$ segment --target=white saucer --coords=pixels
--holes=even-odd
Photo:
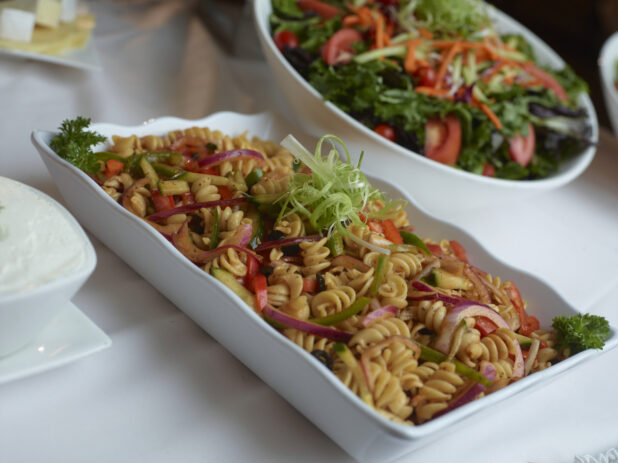
[[[111,345],[111,339],[72,303],[68,302],[65,310],[48,325],[31,343],[13,354],[6,357],[0,357],[0,384],[4,383],[61,366],[107,348]]]
[[[91,36],[86,45],[80,49],[71,51],[61,55],[52,55],[8,49],[0,47],[0,54],[9,55],[28,59],[32,59],[92,71],[101,71],[101,66],[94,44],[94,37]]]

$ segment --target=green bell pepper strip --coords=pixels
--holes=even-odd
[[[218,246],[219,242],[219,214],[218,212],[219,210],[216,206],[214,209],[214,217],[213,215],[214,222],[213,227],[212,238],[210,248],[212,250],[216,248]]]
[[[344,253],[343,239],[340,233],[334,232],[329,238],[327,242],[327,246],[329,249],[332,256],[335,257]]]
[[[409,244],[418,247],[421,251],[427,255],[431,255],[431,253],[423,241],[416,235],[410,232],[400,231],[400,235],[402,238],[405,244]]]
[[[375,273],[373,282],[369,293],[373,296],[377,295],[378,288],[381,283],[382,282],[386,267],[387,256],[383,254],[378,258],[378,260]]]
[[[456,372],[466,377],[487,387],[489,387],[493,384],[492,381],[487,378],[479,372],[471,368],[457,360],[453,359],[452,362],[454,363]],[[422,360],[436,363],[440,363],[448,360],[447,355],[422,344],[417,342],[417,345],[421,348],[421,353],[420,357]]]
[[[347,319],[360,312],[364,307],[368,305],[371,299],[367,297],[360,297],[353,303],[345,309],[340,312],[330,315],[323,317],[310,319],[309,321],[313,323],[325,326],[333,325],[341,322]]]
[[[263,176],[263,171],[258,167],[257,167],[251,171],[247,176],[245,179],[245,183],[246,183],[248,189],[250,190],[252,186],[258,182]]]
[[[140,169],[139,167],[141,158],[145,158],[150,164],[160,162],[177,166],[181,166],[184,162],[184,158],[181,153],[173,151],[158,151],[154,152],[146,152],[132,155],[125,159],[126,160],[125,167],[125,171],[129,173],[134,177],[139,175]]]
[[[261,243],[264,233],[264,222],[262,216],[258,210],[252,207],[247,214],[247,215],[252,221],[254,228],[253,234],[249,243],[249,248],[254,249]]]

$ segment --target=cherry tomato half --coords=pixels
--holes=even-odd
[[[333,5],[317,0],[298,0],[297,4],[299,8],[303,11],[313,11],[318,14],[322,18],[327,19],[331,19],[336,16],[341,12],[341,9]]]
[[[396,141],[396,135],[395,131],[390,125],[386,124],[379,124],[374,127],[374,131],[378,134],[387,139],[394,142]]]
[[[294,32],[289,30],[281,30],[275,34],[273,38],[276,45],[279,50],[283,51],[286,46],[291,48],[295,48],[299,46],[299,42],[298,38]]]
[[[444,120],[438,119],[430,119],[425,126],[425,156],[430,159],[448,165],[455,165],[458,158],[461,146],[461,125],[456,116],[448,115]]]
[[[519,134],[516,135],[509,140],[509,155],[511,159],[524,167],[528,165],[534,155],[535,147],[535,132],[532,124],[529,124],[528,129],[528,135],[524,137],[523,135]]]
[[[494,166],[488,163],[485,163],[483,167],[482,175],[485,176],[491,177],[495,177],[495,170]]]
[[[432,67],[428,66],[423,66],[415,70],[414,75],[418,80],[418,85],[428,87],[434,87],[436,83],[436,71]]]
[[[338,31],[330,37],[330,38],[324,45],[322,49],[322,56],[325,62],[330,65],[334,65],[338,63],[343,63],[351,61],[349,57],[342,57],[341,55],[345,53],[351,55],[355,53],[351,45],[352,43],[363,40],[360,32],[354,29],[348,28],[343,28]]]

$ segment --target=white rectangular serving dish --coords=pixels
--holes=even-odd
[[[534,387],[548,383],[564,372],[598,353],[594,351],[582,352],[548,369],[525,378],[487,397],[473,402],[420,426],[406,426],[388,421],[367,407],[315,359],[276,331],[226,287],[189,261],[155,230],[116,203],[89,177],[56,155],[49,147],[53,132],[35,131],[32,140],[69,207],[82,224],[254,372],[355,458],[361,461],[388,461],[445,436],[457,426],[467,423],[506,399],[530,392]],[[377,179],[371,179],[374,185],[395,197],[403,197],[409,201],[407,211],[420,236],[457,239],[464,245],[472,262],[489,272],[516,282],[543,326],[550,326],[552,317],[559,314],[573,315],[577,312],[552,288],[541,280],[501,262],[489,253],[470,235],[456,226],[439,220],[430,215],[398,187]],[[310,148],[316,140],[300,134],[284,120],[269,113],[247,115],[221,111],[197,122],[165,117],[132,128],[108,124],[93,124],[91,128],[108,137],[113,134],[130,135],[162,134],[168,131],[196,126],[207,126],[234,136],[244,132],[277,142],[289,133],[293,133]],[[618,344],[616,330],[612,328],[611,337],[604,350],[609,350]]]

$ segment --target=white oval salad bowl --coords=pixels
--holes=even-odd
[[[602,87],[606,106],[612,125],[615,134],[618,136],[618,89],[615,85],[615,82],[618,81],[618,32],[616,32],[605,41],[601,51],[598,62]]]
[[[444,436],[462,423],[471,422],[503,401],[523,394],[535,387],[548,383],[562,373],[599,353],[588,350],[573,356],[545,370],[525,378],[491,395],[473,402],[420,426],[406,426],[389,421],[366,406],[317,360],[276,331],[229,289],[189,261],[160,234],[114,201],[88,176],[55,154],[49,145],[53,132],[35,131],[32,137],[33,142],[72,211],[86,227],[128,264],[301,412],[327,435],[355,458],[361,461],[388,461]],[[462,229],[433,217],[405,192],[391,183],[373,178],[374,185],[393,197],[402,197],[408,200],[407,213],[421,236],[457,238],[465,247],[471,260],[480,266],[516,282],[531,304],[541,309],[535,313],[544,327],[550,325],[552,317],[559,314],[570,315],[577,313],[557,292],[541,280],[501,262],[484,249],[480,243]],[[250,115],[222,112],[198,121],[164,118],[142,125],[126,127],[109,124],[93,124],[91,128],[109,138],[112,134],[129,135],[163,134],[169,131],[196,126],[206,126],[236,136],[246,131],[252,136],[278,141],[295,130],[288,122],[269,113]],[[615,347],[618,342],[616,332],[614,328],[604,350]],[[309,145],[316,140],[296,133],[300,141]]]
[[[427,158],[382,137],[330,102],[324,100],[321,94],[314,88],[294,69],[277,48],[270,34],[269,17],[272,11],[271,0],[254,0],[254,19],[263,51],[279,88],[294,112],[294,116],[305,131],[317,136],[327,133],[333,133],[350,142],[350,148],[354,151],[365,150],[368,154],[363,161],[364,170],[377,176],[397,182],[431,212],[444,216],[450,212],[519,200],[528,196],[560,187],[575,179],[586,169],[594,157],[598,135],[598,124],[594,107],[588,95],[580,95],[580,106],[586,110],[592,130],[591,138],[594,143],[581,153],[561,165],[558,172],[545,179],[535,180],[510,180],[491,178],[453,168]],[[488,13],[501,33],[517,33],[522,35],[532,46],[540,62],[554,68],[564,67],[564,61],[548,46],[527,28],[492,6]]]

